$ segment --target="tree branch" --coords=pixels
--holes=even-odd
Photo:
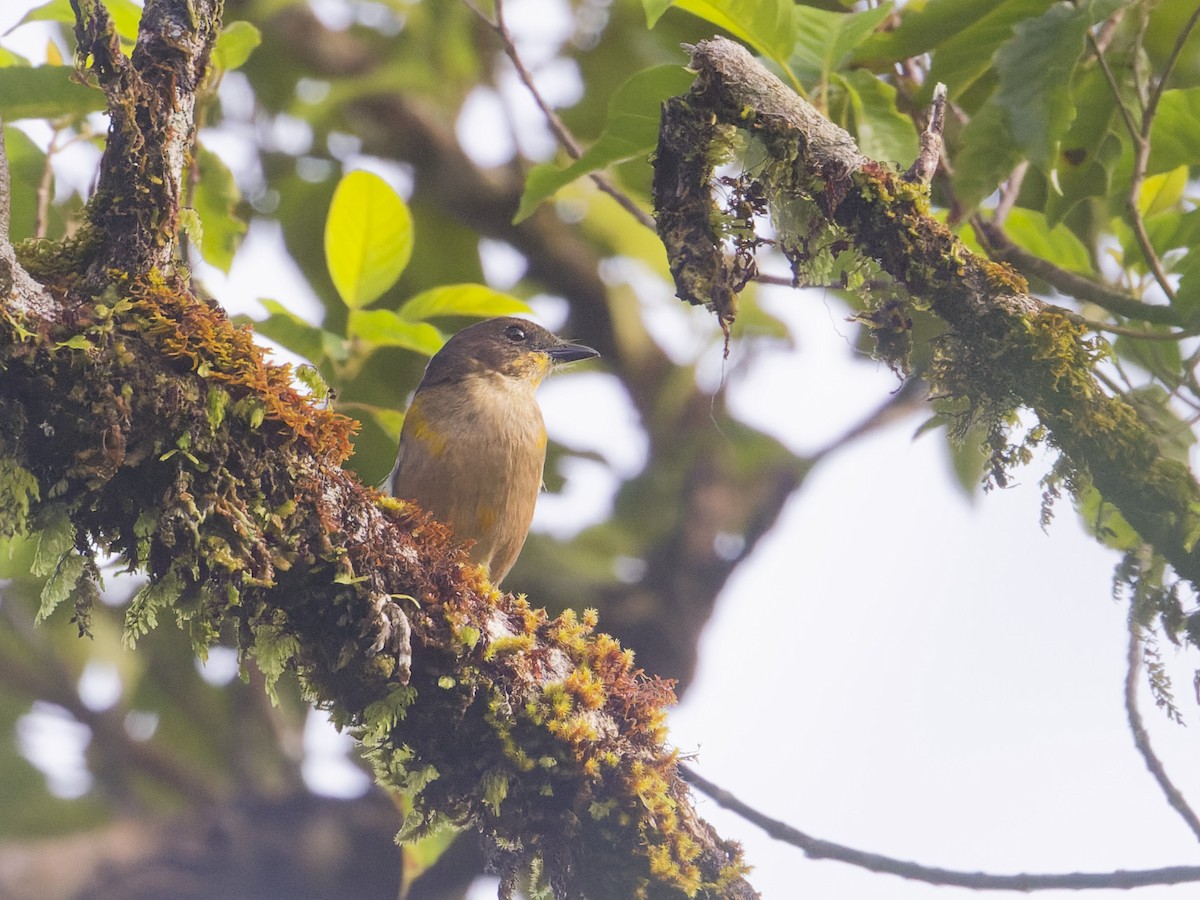
[[[1081,484],[1092,483],[1183,577],[1200,587],[1200,487],[1186,466],[1161,454],[1152,431],[1122,399],[1108,395],[1091,371],[1100,350],[1087,342],[1085,329],[1031,297],[1024,279],[1011,269],[976,256],[929,213],[926,190],[902,180],[892,169],[863,157],[852,139],[760,66],[744,48],[720,37],[695,46],[690,65],[699,74],[690,95],[666,103],[656,165],[655,198],[659,230],[668,248],[679,297],[731,311],[733,272],[712,232],[711,159],[725,129],[738,128],[752,133],[766,148],[765,184],[775,202],[812,204],[856,246],[950,326],[939,343],[930,375],[937,393],[962,398],[998,422],[1006,411],[1023,404],[1035,412]]]
[[[1135,746],[1170,806],[1178,813],[1196,838],[1200,841],[1200,820],[1171,780],[1160,760],[1154,752],[1140,715],[1137,703],[1138,675],[1141,657],[1138,627],[1131,610],[1124,696],[1128,722]]]
[[[773,838],[799,848],[810,858],[839,861],[872,871],[942,886],[953,886],[979,890],[1002,890],[1028,892],[1038,890],[1129,889],[1147,886],[1200,882],[1200,866],[1178,866],[1155,869],[1043,874],[1029,873],[1002,875],[983,872],[970,872],[928,866],[864,851],[814,837],[787,824],[767,816],[701,776],[691,766],[680,766],[680,773],[690,784],[725,808],[731,810],[762,829]]]

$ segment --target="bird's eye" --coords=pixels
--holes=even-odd
[[[525,329],[518,325],[510,325],[503,330],[505,335],[510,341],[517,342],[522,342],[526,340],[527,334]]]

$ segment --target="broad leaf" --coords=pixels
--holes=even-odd
[[[795,6],[792,0],[676,0],[672,3],[661,0],[642,0],[648,23],[652,27],[667,8],[673,6],[687,11],[721,28],[748,44],[759,53],[783,66],[791,53],[796,36],[794,14]]]
[[[442,286],[419,293],[404,303],[398,311],[398,315],[405,320],[416,322],[431,318],[450,316],[463,316],[484,318],[530,312],[530,307],[522,300],[483,285],[470,283]]]
[[[846,59],[891,13],[891,3],[885,3],[876,8],[859,13],[832,12],[805,6],[795,6],[795,44],[790,56],[790,64],[802,78],[827,83],[832,73],[839,68]]]
[[[0,68],[0,116],[7,122],[25,118],[61,118],[65,116],[79,116],[104,109],[105,101],[103,93],[98,89],[81,84],[74,80],[75,68],[68,66],[39,66],[35,67],[13,66]]]
[[[203,146],[199,146],[197,156],[198,177],[192,202],[203,226],[203,240],[200,246],[201,253],[206,262],[228,273],[236,250],[247,229],[246,223],[235,214],[240,197],[233,175],[221,159]]]
[[[335,191],[326,222],[324,240],[327,266],[333,282],[344,303],[352,309],[360,309],[377,299],[396,282],[411,257],[414,237],[412,216],[402,198],[379,176],[359,169],[344,176]]]
[[[1200,165],[1200,87],[1175,90],[1168,90],[1163,93],[1150,134],[1151,150],[1148,166],[1148,174],[1155,174],[1170,170],[1182,165]]]
[[[846,91],[850,103],[856,140],[861,151],[873,159],[898,163],[904,166],[910,165],[918,153],[918,137],[911,118],[900,113],[896,106],[896,89],[866,70],[855,69],[838,78],[839,85]]]
[[[218,37],[213,49],[213,61],[215,65],[226,71],[240,68],[249,58],[252,52],[261,44],[262,38],[258,28],[246,21],[234,21],[225,26]]]
[[[132,0],[104,0],[104,4],[111,17],[118,36],[128,45],[135,42],[142,13],[142,6]],[[10,31],[29,22],[46,21],[59,22],[73,26],[76,20],[69,0],[51,0],[29,11]]]
[[[414,351],[429,356],[435,354],[445,342],[443,335],[433,326],[427,323],[411,321],[392,310],[352,310],[348,322],[348,335],[377,347],[392,346]]]
[[[1051,227],[1045,215],[1037,211],[1016,207],[1010,211],[1005,223],[1005,231],[1013,241],[1037,256],[1052,263],[1060,268],[1085,274],[1093,274],[1092,262],[1086,247],[1066,226],[1060,223]]]
[[[632,76],[616,90],[609,103],[605,127],[597,140],[580,158],[564,169],[551,164],[537,165],[530,171],[514,222],[519,222],[531,215],[538,205],[562,187],[578,178],[616,162],[649,155],[657,144],[661,105],[664,100],[687,92],[695,77],[680,66],[664,65],[643,70]]]
[[[269,314],[268,318],[254,322],[254,330],[318,366],[323,360],[343,361],[347,356],[344,339],[340,336],[307,322],[277,301],[269,299],[260,299],[260,303],[265,307]]]

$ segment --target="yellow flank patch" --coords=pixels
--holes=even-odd
[[[421,412],[420,404],[415,401],[406,414],[407,422],[412,429],[412,435],[421,442],[432,457],[439,457],[445,450],[447,442],[447,437],[431,425]]]
[[[498,512],[494,507],[480,503],[476,508],[475,515],[481,533],[487,534],[493,530],[498,517]]]

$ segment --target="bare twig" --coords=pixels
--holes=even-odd
[[[1089,31],[1088,38],[1134,144],[1134,160],[1130,185],[1126,203],[1133,231],[1146,262],[1159,286],[1170,300],[1175,298],[1175,291],[1149,238],[1138,202],[1140,192],[1145,180],[1151,147],[1149,135],[1153,117],[1148,107],[1143,115],[1140,127],[1123,100],[1118,82],[1094,36]]]
[[[504,5],[502,0],[495,0],[495,22],[491,21],[473,2],[468,4],[476,13],[493,28],[500,39],[506,53],[521,81],[530,92],[558,142],[573,160],[578,160],[583,154],[582,146],[556,112],[544,98],[538,89],[531,74],[523,63],[511,33],[508,29],[504,17]],[[594,172],[588,175],[597,188],[611,197],[645,227],[654,232],[655,223],[652,217],[602,173]]]
[[[734,812],[765,831],[772,838],[799,848],[810,858],[835,860],[872,871],[942,886],[955,886],[978,890],[1028,891],[1059,889],[1127,889],[1152,885],[1180,884],[1200,881],[1200,866],[1179,866],[1140,870],[1119,870],[1104,872],[994,874],[985,872],[970,872],[928,866],[864,851],[811,836],[785,823],[767,816],[701,776],[690,767],[681,764],[679,771],[684,780],[725,808]]]
[[[947,99],[947,89],[945,84],[938,82],[934,89],[928,124],[920,136],[920,149],[916,159],[904,175],[905,180],[929,185],[936,173],[941,156],[943,141],[942,137],[945,121],[945,111]]]
[[[1154,752],[1137,707],[1138,675],[1141,657],[1138,627],[1131,614],[1127,658],[1127,669],[1125,681],[1125,708],[1130,729],[1135,745],[1170,806],[1178,813],[1200,842],[1200,820],[1168,776],[1162,763]]]
[[[1177,310],[1170,306],[1147,304],[1130,295],[1079,274],[1061,268],[1016,244],[995,224],[975,215],[970,220],[977,237],[991,258],[1012,264],[1023,274],[1044,280],[1061,293],[1098,306],[1116,315],[1162,325],[1184,326],[1185,324]]]

